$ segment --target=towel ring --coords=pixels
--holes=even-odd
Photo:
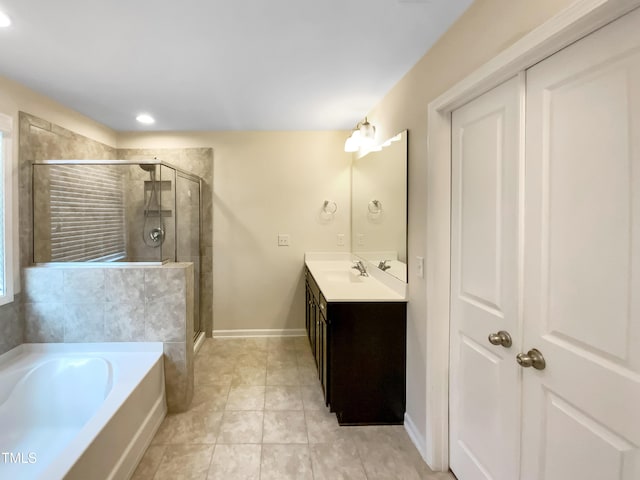
[[[368,207],[368,211],[373,214],[377,214],[381,212],[382,210],[382,205],[380,201],[374,199],[369,202]]]
[[[336,202],[327,200],[325,200],[323,204],[323,205],[322,209],[324,213],[331,215],[335,214],[337,211],[337,206]]]

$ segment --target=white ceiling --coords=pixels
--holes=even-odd
[[[0,74],[15,80],[117,130],[305,130],[350,129],[388,92],[462,13],[473,0],[144,0],[0,0],[0,8],[12,18],[13,26],[0,30]],[[156,117],[156,124],[146,127],[135,122],[135,115],[146,111]]]

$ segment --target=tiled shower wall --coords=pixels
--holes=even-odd
[[[199,298],[200,317],[203,321],[202,326],[206,332],[211,332],[213,311],[212,303],[213,291],[213,148],[139,149],[116,149],[65,129],[35,116],[20,111],[19,121],[20,125],[19,173],[20,191],[19,203],[20,233],[20,266],[25,267],[33,264],[33,232],[31,166],[34,162],[50,159],[103,159],[148,160],[156,157],[202,178],[200,251],[201,259]]]
[[[199,303],[200,307],[200,317],[203,321],[202,329],[207,332],[211,332],[213,327],[213,307],[212,303],[213,291],[213,192],[213,148],[179,148],[175,149],[117,149],[117,158],[127,160],[149,160],[155,157],[202,178],[201,197],[201,222],[200,245],[201,262]]]
[[[164,342],[168,403],[171,410],[176,411],[186,408],[191,397],[193,385],[192,350],[193,339],[192,300],[188,300],[177,289],[173,294],[163,291],[162,282],[155,275],[173,275],[163,271],[181,264],[169,264],[162,267],[112,267],[108,268],[68,267],[33,267],[33,232],[31,166],[34,162],[51,159],[126,159],[158,157],[202,177],[203,231],[201,239],[202,272],[201,285],[201,314],[207,328],[211,330],[212,266],[212,201],[213,149],[119,150],[60,127],[40,118],[20,112],[19,125],[19,216],[20,264],[22,271],[22,305],[17,296],[14,303],[0,308],[0,354],[25,341],[71,342],[76,341],[137,341],[158,340]],[[191,305],[190,310],[177,320],[168,318],[183,307],[181,301]],[[145,286],[142,294],[140,289],[115,288],[118,282]],[[185,289],[193,293],[193,282],[184,280]],[[181,323],[184,335],[178,332],[176,321]],[[118,271],[123,277],[117,281]],[[188,270],[182,263],[182,272]]]
[[[19,227],[20,249],[20,267],[26,267],[33,264],[33,223],[32,200],[32,164],[39,161],[51,159],[117,159],[117,149],[65,129],[40,118],[21,112],[19,116]]]
[[[0,355],[23,343],[24,325],[19,316],[19,311],[20,301],[17,294],[14,302],[1,306],[0,307]]]
[[[30,267],[23,270],[24,292],[25,342],[118,342],[159,341],[164,343],[166,392],[169,411],[183,411],[189,406],[193,393],[193,265],[189,263],[169,263],[162,266],[128,267]]]

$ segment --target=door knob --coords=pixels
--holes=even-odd
[[[517,361],[519,365],[525,368],[532,367],[538,370],[542,370],[545,369],[546,365],[545,359],[540,351],[534,348],[530,350],[526,353],[519,353],[516,357]]]
[[[491,333],[488,337],[489,342],[493,345],[500,345],[506,348],[512,347],[512,341],[511,337],[509,333],[505,331],[500,331],[496,333]]]

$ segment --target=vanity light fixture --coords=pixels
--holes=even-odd
[[[1,11],[0,12],[0,27],[8,27],[12,24],[11,20],[8,15]]]
[[[135,118],[138,122],[143,124],[148,125],[155,123],[155,119],[150,115],[145,113],[141,113]]]
[[[345,152],[355,152],[364,147],[370,147],[374,144],[376,127],[369,123],[366,117],[363,122],[359,122],[353,130],[350,136],[346,139],[344,148]]]
[[[360,143],[359,139],[360,135],[360,130],[354,129],[349,137],[346,139],[344,148],[345,152],[354,152],[358,151],[360,147]]]

